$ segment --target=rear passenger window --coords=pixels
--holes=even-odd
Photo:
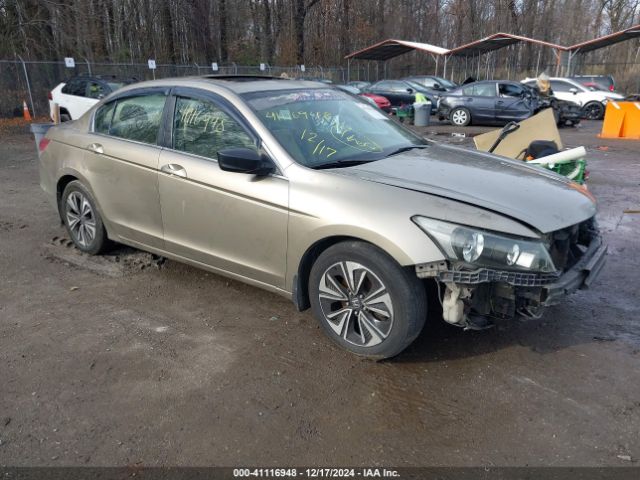
[[[151,144],[156,144],[166,97],[164,94],[154,94],[142,96],[126,98],[116,102],[115,110],[109,130],[110,135],[130,140]]]
[[[111,102],[111,103],[101,106],[97,111],[95,115],[94,124],[94,132],[104,134],[108,134],[112,119],[115,106],[115,102]]]
[[[463,90],[463,95],[470,96],[479,96],[492,97],[496,96],[496,89],[495,84],[491,83],[487,84],[475,84],[467,86]]]
[[[217,160],[217,152],[222,149],[236,147],[255,148],[255,143],[251,137],[238,122],[212,103],[207,101],[184,98],[177,98],[175,111],[173,135],[173,149]]]
[[[86,88],[87,82],[86,80],[78,79],[73,79],[68,82],[65,85],[62,89],[62,93],[71,95],[80,96],[84,97]]]

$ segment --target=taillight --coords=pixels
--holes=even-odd
[[[50,142],[50,140],[46,138],[42,138],[39,143],[38,146],[40,152],[44,152]]]
[[[52,96],[52,92],[50,90],[47,95],[48,99],[52,101],[53,100]]]
[[[609,88],[610,91],[613,92],[614,92],[614,86],[612,85],[610,85]]]

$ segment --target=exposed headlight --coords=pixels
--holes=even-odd
[[[431,237],[449,260],[458,261],[479,266],[493,268],[547,272],[557,271],[546,248],[540,241],[525,240],[517,238],[420,216],[415,216],[411,219],[426,233]]]

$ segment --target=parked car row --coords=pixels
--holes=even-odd
[[[622,100],[623,96],[613,92],[615,85],[612,76],[579,76],[568,78],[550,78],[552,98],[547,100],[536,93],[536,78],[527,78],[521,82],[497,80],[472,82],[460,86],[442,77],[424,75],[406,77],[402,79],[386,79],[375,82],[354,81],[336,87],[355,95],[362,96],[388,114],[399,108],[412,105],[418,98],[431,102],[431,113],[458,126],[465,126],[471,123],[500,123],[523,120],[536,113],[543,108],[553,108],[559,125],[576,125],[582,118],[599,119],[603,117],[606,104],[611,99]],[[73,78],[55,87],[49,94],[52,119],[54,103],[60,107],[60,121],[75,120],[104,97],[124,86],[136,82],[135,78],[121,78],[113,76],[83,76]]]

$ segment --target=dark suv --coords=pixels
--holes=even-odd
[[[586,86],[598,86],[608,91],[615,92],[615,82],[613,76],[609,75],[575,75],[570,78]]]

